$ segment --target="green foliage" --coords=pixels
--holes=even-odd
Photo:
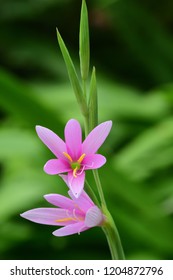
[[[90,131],[95,127],[98,125],[98,105],[97,88],[96,75],[96,71],[94,67],[92,72],[90,85],[89,102],[88,106],[89,108],[89,117]]]
[[[114,124],[111,133],[100,152],[107,157],[107,163],[99,172],[108,206],[116,222],[122,241],[127,259],[172,259],[173,211],[173,120],[172,116],[173,104],[173,72],[172,63],[173,51],[171,30],[173,14],[172,1],[167,1],[167,5],[159,1],[156,8],[154,1],[138,1],[134,0],[116,1],[88,1],[90,25],[92,62],[97,68],[97,85],[99,112],[99,122],[112,119]],[[69,47],[70,52],[73,56],[75,65],[78,58],[77,34],[81,1],[38,1],[15,1],[8,0],[2,2],[0,13],[1,59],[0,84],[0,106],[1,110],[0,121],[0,216],[0,259],[109,259],[110,257],[105,238],[101,230],[96,228],[72,237],[56,238],[50,234],[55,228],[31,223],[21,218],[19,214],[29,209],[49,205],[42,199],[45,193],[59,193],[66,194],[67,189],[60,177],[46,175],[42,169],[45,162],[53,156],[37,137],[34,127],[38,124],[48,127],[63,138],[63,127],[68,119],[73,118],[83,121],[68,81],[61,55],[57,47],[55,28],[57,25]],[[96,94],[94,70],[90,87],[92,94]],[[86,177],[95,190],[92,173],[88,171]],[[74,74],[78,77],[79,70],[76,66]],[[65,49],[60,37],[61,48]]]
[[[80,23],[79,42],[79,48],[80,62],[81,76],[83,80],[86,80],[88,78],[89,68],[90,52],[90,48],[89,43],[90,45],[89,38],[89,33],[88,18],[88,14],[86,5],[85,0],[83,0],[82,3],[81,14]]]
[[[77,74],[75,68],[68,51],[62,38],[60,34],[57,29],[57,35],[60,48],[66,65],[70,81],[72,85],[77,101],[81,109],[81,111],[85,116],[87,113],[87,107],[83,94],[79,79],[78,80]]]

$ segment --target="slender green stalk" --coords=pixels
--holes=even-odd
[[[106,202],[104,196],[103,190],[101,184],[100,178],[98,172],[98,170],[96,169],[92,171],[94,172],[93,173],[95,181],[98,191],[100,197],[101,203],[103,207],[106,207]]]
[[[87,104],[87,93],[86,84],[86,80],[84,79],[82,80],[83,86],[83,94],[86,102]]]
[[[95,68],[93,68],[90,85],[89,100],[87,94],[87,84],[86,84],[89,71],[89,37],[88,18],[88,14],[86,5],[85,0],[83,0],[82,5],[81,11],[80,30],[79,42],[80,58],[80,63],[82,83],[82,90],[84,102],[87,106],[87,110],[83,111],[82,113],[84,117],[85,133],[85,138],[89,134],[90,130],[91,130],[97,125],[98,119],[98,111],[97,92],[96,77]],[[108,243],[112,259],[124,259],[124,255],[119,235],[116,227],[112,217],[107,208],[101,183],[98,171],[97,169],[93,171],[94,179],[97,187],[98,193],[100,198],[101,206],[103,212],[106,218],[105,222],[102,228],[106,236]],[[93,200],[100,208],[100,204],[97,199],[92,189],[87,181],[84,181],[88,192],[93,199]]]
[[[94,172],[93,173],[98,192],[100,198],[102,210],[106,217],[106,221],[103,227],[102,227],[107,239],[112,259],[115,260],[125,259],[124,254],[117,228],[116,227],[112,217],[107,208],[105,199],[100,179],[99,174],[97,169],[92,171]],[[87,136],[89,132],[90,123],[89,118],[90,111],[88,114],[84,115],[85,131],[85,136]],[[100,206],[98,201],[87,181],[86,180],[86,184],[88,191],[93,198],[97,205]],[[87,102],[86,81],[86,80],[83,79],[83,91],[86,104]]]
[[[99,202],[93,190],[86,179],[85,180],[85,188],[87,192],[92,199],[94,203],[100,207],[101,207]]]
[[[94,177],[97,187],[101,202],[102,206],[103,213],[104,213],[107,219],[104,226],[103,225],[103,230],[106,236],[111,254],[112,259],[116,260],[125,259],[125,258],[119,235],[113,219],[110,213],[107,208],[106,203],[104,196],[103,190],[101,184],[100,178],[99,177],[98,170],[93,170]]]
[[[103,211],[107,219],[107,220],[102,228],[106,236],[108,243],[112,259],[115,260],[124,260],[125,258],[125,257],[123,249],[119,235],[119,234],[113,219],[110,213],[107,208],[104,210]]]
[[[67,48],[58,30],[57,31],[57,36],[59,45],[65,62],[71,84],[73,88],[76,98],[81,110],[81,112],[84,118],[85,132],[86,137],[92,129],[97,126],[98,120],[98,111],[97,92],[96,77],[95,68],[93,68],[90,84],[90,88],[89,99],[87,93],[87,80],[89,72],[90,51],[89,46],[89,37],[88,14],[87,7],[85,1],[86,0],[82,0],[81,16],[80,25],[79,47],[80,61],[80,66],[82,82],[82,88],[76,70],[69,53]],[[101,183],[98,172],[97,170],[93,170],[93,173],[98,192],[100,199],[102,211],[105,216],[105,220],[102,226],[102,228],[106,236],[109,246],[112,258],[113,259],[124,259],[124,255],[119,235],[116,227],[112,217],[107,208]],[[87,181],[85,183],[88,191],[97,205],[100,207],[100,204],[97,199],[93,191],[89,185]]]
[[[118,232],[117,230],[107,226],[102,228],[106,236],[110,251],[112,260],[125,260],[125,258],[121,243]]]
[[[84,122],[85,134],[85,138],[89,133],[89,113],[87,110],[87,114],[83,114],[84,118]],[[84,79],[82,80],[83,90],[83,94],[85,101],[86,105],[87,103],[87,91],[86,80]]]
[[[89,133],[89,126],[88,115],[83,115],[84,117],[84,126],[85,134],[85,138]]]

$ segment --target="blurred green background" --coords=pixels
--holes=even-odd
[[[96,65],[99,97],[99,122],[112,119],[114,124],[110,135],[100,151],[108,158],[107,164],[99,171],[108,205],[118,227],[127,259],[173,259],[173,253],[173,146],[173,28],[173,1],[149,0],[91,0],[87,2],[89,13],[91,49],[91,65]],[[64,63],[57,42],[55,28],[58,27],[69,49],[75,64],[78,69],[78,36],[81,0],[2,0],[0,12],[0,110],[0,175],[0,259],[109,259],[110,255],[105,237],[99,228],[94,228],[81,234],[57,239],[50,233],[56,228],[35,224],[21,218],[19,214],[27,210],[48,205],[42,197],[47,193],[56,193],[66,194],[67,188],[59,177],[46,175],[42,169],[44,163],[53,156],[37,137],[34,126],[38,124],[48,127],[63,137],[63,128],[69,118],[75,118],[83,122],[68,79]],[[92,173],[88,171],[87,176],[93,185]]]

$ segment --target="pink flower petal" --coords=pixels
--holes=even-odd
[[[88,154],[87,155],[96,153],[97,151],[103,143],[107,137],[111,129],[112,125],[112,121],[107,121],[103,123],[102,123],[96,127],[92,130],[84,141],[82,145],[82,153]]]
[[[47,201],[53,205],[57,206],[58,207],[70,210],[73,210],[75,207],[75,203],[71,199],[66,197],[62,195],[56,194],[47,194],[49,195],[44,195],[44,197]]]
[[[82,174],[81,174],[76,177],[73,176],[73,172],[69,172],[68,175],[68,183],[69,187],[71,190],[74,196],[77,198],[79,197],[84,187],[85,173],[86,172],[82,172]]]
[[[99,154],[93,154],[91,155],[85,155],[87,156],[83,159],[82,164],[83,165],[85,166],[85,170],[90,169],[95,169],[99,168],[103,165],[105,164],[106,160],[107,159],[103,156]]]
[[[69,187],[68,180],[68,175],[63,174],[59,174],[59,178],[60,176],[68,187]]]
[[[82,191],[81,195],[80,195],[77,199],[74,195],[71,190],[68,191],[69,195],[76,204],[78,207],[79,208],[85,213],[89,210],[88,209],[94,206],[94,203],[93,202],[85,191]]]
[[[59,158],[63,157],[63,152],[66,152],[66,146],[63,140],[57,135],[53,132],[47,128],[40,126],[36,126],[36,131],[39,137],[42,141],[52,152],[55,156]]]
[[[90,228],[90,227],[94,227],[100,225],[103,221],[103,216],[101,210],[96,206],[91,207],[88,211],[87,211],[85,219],[85,225]]]
[[[44,166],[44,171],[48,174],[53,175],[61,173],[69,172],[71,170],[70,166],[68,162],[62,159],[52,159],[48,161],[47,162]]]
[[[65,225],[70,224],[76,222],[74,221],[66,219],[70,217],[69,216],[68,211],[64,209],[48,208],[36,208],[38,209],[34,209],[27,211],[20,215],[21,216],[24,218],[36,223],[50,225]],[[58,222],[58,220],[63,220],[64,218],[64,221]]]
[[[70,119],[66,125],[65,130],[65,136],[67,151],[70,155],[72,157],[73,161],[77,161],[80,156],[81,156],[82,142],[82,133],[81,128],[79,122],[73,119]]]
[[[58,236],[58,237],[70,235],[78,233],[79,235],[79,233],[88,229],[84,224],[84,222],[79,222],[74,224],[68,225],[57,230],[53,232],[53,235]]]

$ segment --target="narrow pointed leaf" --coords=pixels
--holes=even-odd
[[[88,16],[87,7],[85,1],[86,0],[83,0],[82,2],[81,15],[80,22],[80,26],[79,45],[79,49],[80,63],[81,75],[83,80],[86,80],[88,76],[89,68],[90,53],[89,40],[89,33]]]
[[[86,115],[87,113],[87,106],[84,98],[83,93],[78,77],[73,63],[69,53],[61,36],[58,30],[57,31],[57,36],[59,45],[65,62],[69,77],[70,81],[72,86],[78,103],[80,107],[83,114]]]
[[[90,88],[89,105],[89,127],[90,131],[95,127],[98,125],[98,106],[97,89],[96,78],[95,67],[93,67],[93,69],[91,79]]]

